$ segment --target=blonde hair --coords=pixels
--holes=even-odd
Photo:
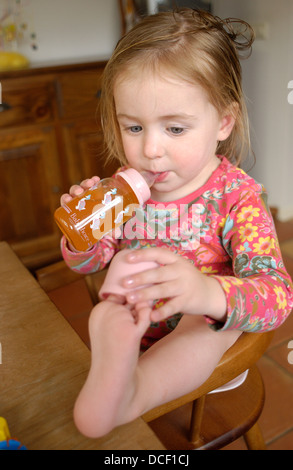
[[[191,83],[200,85],[206,92],[210,101],[216,108],[220,116],[229,109],[234,111],[235,124],[230,136],[224,141],[218,144],[217,153],[224,155],[231,161],[238,165],[250,149],[249,125],[247,111],[242,89],[242,73],[239,59],[243,54],[250,55],[251,47],[254,37],[253,29],[244,21],[235,19],[222,20],[204,11],[185,8],[172,12],[163,12],[145,18],[119,41],[113,54],[106,66],[103,77],[100,109],[105,142],[108,158],[116,158],[124,165],[126,162],[121,139],[119,126],[117,121],[114,98],[114,88],[116,81],[121,75],[144,67],[156,73],[164,71],[174,74],[181,79]]]

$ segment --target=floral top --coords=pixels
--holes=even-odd
[[[242,170],[234,166],[224,157],[219,157],[221,162],[204,186],[187,196],[171,203],[165,203],[149,200],[144,207],[137,210],[134,217],[125,224],[121,236],[117,239],[106,236],[89,251],[84,253],[74,253],[69,250],[63,236],[61,244],[63,256],[70,269],[82,273],[90,273],[104,268],[118,250],[125,248],[139,249],[154,246],[166,246],[171,250],[187,258],[202,272],[217,279],[226,294],[228,310],[225,324],[221,324],[210,318],[206,318],[211,327],[218,330],[237,329],[248,332],[259,332],[271,330],[280,326],[288,316],[293,306],[292,281],[285,268],[282,259],[273,221],[267,203],[267,197],[264,188]],[[151,325],[142,341],[143,349],[147,348],[155,341],[174,329],[181,317],[180,313],[161,322]],[[163,301],[159,300],[156,305]]]

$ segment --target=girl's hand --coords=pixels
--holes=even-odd
[[[93,177],[82,181],[79,185],[74,185],[70,188],[69,193],[66,193],[62,195],[60,201],[62,207],[65,204],[70,202],[74,197],[81,196],[84,192],[92,187],[101,180],[98,176],[93,176]],[[113,238],[118,238],[121,234],[120,228],[116,228],[111,234]],[[75,248],[69,243],[69,248],[70,246],[71,251],[76,252]]]
[[[85,191],[89,189],[101,180],[98,176],[93,176],[93,177],[82,181],[79,185],[74,185],[70,188],[69,193],[66,193],[61,196],[61,206],[71,201],[74,197],[81,196]]]
[[[134,304],[151,300],[167,299],[163,306],[151,312],[151,320],[156,322],[164,319],[174,314],[178,313],[196,315],[206,315],[219,321],[225,321],[227,307],[225,294],[217,280],[202,273],[188,260],[165,248],[146,248],[148,249],[135,250],[128,256],[127,261],[131,262],[150,261],[155,261],[161,265],[160,267],[133,275],[124,279],[124,286],[129,289],[129,293],[126,297],[128,303]],[[145,285],[150,286],[133,291],[130,290]]]

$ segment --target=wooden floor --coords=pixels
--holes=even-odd
[[[274,339],[268,350],[258,363],[266,388],[266,400],[264,409],[259,421],[267,446],[269,450],[293,450],[293,365],[289,361],[289,354],[293,349],[289,349],[289,343],[293,338],[293,313],[286,322],[276,331]],[[83,281],[79,281],[71,285],[51,292],[50,297],[87,345],[89,345],[87,326],[88,318],[92,305]],[[282,250],[284,262],[293,279],[293,221],[285,223],[275,222]],[[243,440],[239,439],[227,447],[226,450],[241,450],[246,448]]]

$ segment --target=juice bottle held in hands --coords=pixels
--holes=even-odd
[[[86,251],[90,248],[105,235],[113,231],[132,217],[136,208],[140,206],[150,198],[150,189],[156,178],[156,174],[149,172],[139,172],[131,168],[117,173],[115,177],[103,179],[91,188],[78,197],[73,198],[70,202],[62,206],[55,211],[54,217],[58,226],[72,246],[79,251]]]

